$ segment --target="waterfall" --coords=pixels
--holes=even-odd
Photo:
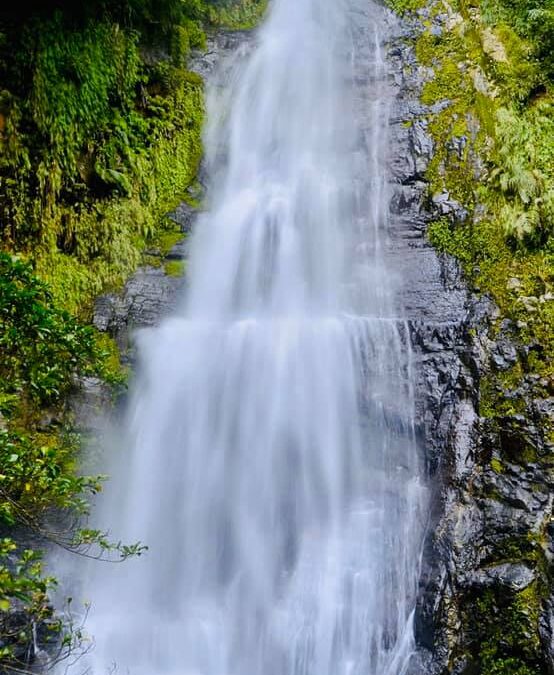
[[[209,209],[196,224],[186,296],[172,318],[139,336],[139,365],[111,486],[97,517],[125,541],[139,540],[149,546],[148,554],[112,569],[96,564],[83,583],[92,603],[88,626],[96,645],[87,658],[93,674],[114,672],[148,675],[403,675],[413,652],[413,620],[426,498],[415,438],[410,345],[407,327],[397,302],[395,271],[387,267],[388,182],[386,165],[389,95],[383,51],[383,10],[367,0],[274,0],[268,17],[223,95],[212,94],[206,160],[213,178],[208,194]]]

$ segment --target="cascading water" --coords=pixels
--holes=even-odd
[[[210,210],[197,225],[186,301],[177,316],[140,337],[140,369],[127,421],[127,448],[100,515],[122,539],[147,543],[149,554],[114,569],[95,569],[85,584],[93,604],[88,627],[97,642],[89,663],[95,675],[116,665],[120,673],[150,675],[403,675],[413,650],[412,625],[425,498],[420,479],[413,425],[409,338],[395,306],[394,275],[385,265],[388,196],[385,163],[388,97],[381,47],[381,9],[365,0],[276,0],[251,54],[241,66],[225,117],[208,132],[208,164],[223,163],[209,195]],[[212,119],[221,118],[221,97],[214,98],[220,109],[209,112]]]

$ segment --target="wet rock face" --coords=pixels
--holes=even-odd
[[[426,238],[427,225],[434,215],[428,205],[425,173],[433,152],[433,143],[427,131],[425,116],[430,111],[418,102],[425,75],[418,67],[410,42],[411,32],[406,26],[393,23],[389,51],[390,77],[395,90],[395,99],[391,121],[390,173],[395,183],[391,205],[391,255],[399,258],[402,272],[403,286],[401,301],[410,321],[417,380],[416,399],[419,433],[432,492],[429,532],[425,544],[416,626],[417,640],[420,651],[412,669],[413,673],[440,673],[449,661],[449,646],[445,622],[449,619],[445,606],[453,592],[451,588],[453,568],[457,564],[452,555],[452,529],[469,540],[475,533],[479,516],[473,511],[464,512],[457,506],[460,499],[454,484],[472,472],[474,461],[473,452],[476,421],[475,378],[478,368],[468,334],[468,308],[471,300],[456,262],[445,256],[438,256]],[[447,522],[456,515],[456,524]]]
[[[419,95],[427,74],[416,62],[413,49],[414,28],[391,20],[391,40],[389,46],[390,79],[396,95],[391,124],[390,171],[396,183],[391,204],[391,255],[400,261],[404,283],[402,301],[411,323],[413,347],[416,355],[418,420],[432,494],[429,530],[425,546],[416,621],[416,633],[419,650],[411,669],[414,674],[444,675],[452,673],[489,675],[494,661],[495,673],[554,674],[553,603],[547,570],[552,568],[552,507],[554,483],[548,459],[554,450],[544,436],[545,420],[553,412],[554,400],[534,400],[531,380],[523,378],[518,396],[526,402],[525,409],[493,423],[486,415],[486,403],[481,398],[482,382],[496,374],[509,371],[521,355],[511,336],[510,321],[499,321],[498,310],[490,300],[470,295],[456,262],[445,255],[437,256],[424,236],[428,222],[437,216],[459,221],[468,217],[467,211],[446,193],[426,198],[425,172],[433,152],[433,140],[428,136],[425,115],[432,111],[419,103]],[[518,664],[508,660],[514,656],[527,669],[517,670]]]
[[[152,326],[159,322],[160,318],[168,314],[174,308],[179,290],[183,287],[184,280],[167,275],[163,266],[158,267],[146,266],[140,268],[129,280],[121,294],[111,294],[99,297],[95,305],[94,324],[99,330],[107,332],[115,338],[123,355],[128,355],[130,349],[133,332],[138,329]]]

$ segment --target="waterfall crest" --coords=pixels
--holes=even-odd
[[[148,554],[115,569],[92,570],[85,583],[92,605],[89,626],[97,645],[89,659],[95,675],[116,665],[119,673],[154,675],[403,675],[413,650],[412,624],[426,499],[415,441],[409,334],[395,299],[395,275],[386,265],[388,202],[386,163],[389,96],[383,58],[383,9],[362,0],[276,0],[250,54],[239,64],[230,95],[212,97],[207,161],[214,177],[208,200],[210,208],[196,226],[187,294],[176,316],[140,336],[140,366],[125,425],[125,443],[99,518],[125,541],[139,540],[149,546]]]

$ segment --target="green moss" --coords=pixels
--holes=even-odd
[[[490,647],[489,642],[483,645],[482,655],[483,673],[490,675],[539,675],[540,671],[534,668],[530,668],[525,662],[517,658],[497,658],[497,652],[496,647]]]
[[[438,54],[437,48],[440,43],[440,37],[435,35],[427,29],[419,37],[415,45],[415,53],[418,63],[424,66],[431,67],[437,58]]]
[[[505,469],[502,463],[499,459],[495,458],[493,458],[490,463],[492,469],[495,473],[500,474],[504,473]]]
[[[400,14],[402,14],[415,11],[424,6],[425,2],[422,0],[389,0],[388,5],[394,10]]]
[[[162,255],[167,255],[172,249],[176,244],[183,240],[184,235],[178,226],[173,228],[163,231],[159,237],[157,241],[160,251]]]
[[[106,333],[100,332],[96,332],[96,344],[99,351],[99,356],[102,361],[102,377],[113,385],[124,385],[127,380],[128,373],[123,367],[121,363],[121,354],[118,346],[116,342],[111,336]]]
[[[181,67],[184,58],[148,65],[141,60],[135,33],[123,31],[107,20],[78,27],[67,26],[60,17],[23,27],[25,47],[36,55],[29,64],[25,52],[20,61],[31,70],[30,89],[26,96],[3,92],[4,133],[0,133],[0,217],[3,246],[33,262],[36,272],[48,283],[55,299],[84,318],[89,314],[93,298],[103,291],[119,287],[140,262],[142,249],[164,225],[164,214],[178,204],[195,179],[202,152],[201,137],[204,115],[203,83],[199,76]],[[185,30],[192,46],[200,46],[196,25],[189,21],[178,27],[182,38]]]
[[[268,0],[238,0],[234,1],[226,1],[219,3],[212,7],[208,8],[208,15],[210,23],[215,27],[224,27],[233,30],[248,30],[257,26],[260,22],[267,9],[268,4]]]
[[[527,536],[523,537],[508,537],[496,545],[493,553],[489,562],[535,562],[544,555],[531,533]]]
[[[183,276],[186,270],[186,263],[183,261],[170,261],[165,263],[164,268],[165,272],[168,276],[175,277],[179,277]]]
[[[518,388],[521,383],[522,373],[521,363],[518,361],[512,368],[504,372],[491,371],[481,378],[479,389],[480,394],[479,411],[481,416],[494,420],[499,420],[525,414],[527,402]]]
[[[448,99],[452,96],[458,96],[464,79],[460,68],[460,64],[448,58],[442,60],[441,66],[437,71],[436,76],[424,85],[421,97],[421,101],[425,104],[430,105],[440,100]]]
[[[449,254],[459,258],[464,263],[469,264],[472,259],[472,252],[471,247],[472,241],[470,229],[465,227],[453,225],[447,218],[441,218],[430,223],[427,233],[429,240],[432,244],[439,252]]]
[[[541,600],[537,586],[535,582],[518,593],[505,588],[496,587],[486,589],[481,596],[472,600],[472,606],[467,608],[471,618],[474,657],[482,673],[498,675],[541,675],[541,670],[539,665],[540,639],[538,628],[538,619]]]

